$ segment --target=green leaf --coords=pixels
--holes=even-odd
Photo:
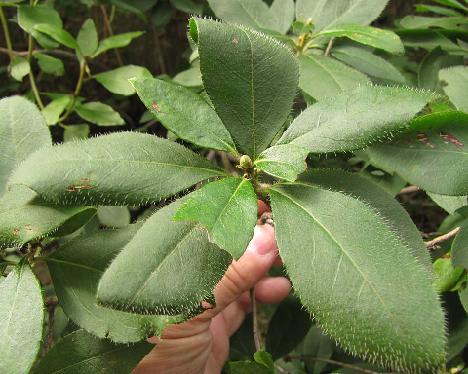
[[[39,66],[42,71],[48,74],[59,76],[64,76],[64,65],[62,61],[58,58],[41,53],[34,53],[33,55],[37,60]]]
[[[447,55],[439,46],[428,53],[421,62],[418,68],[418,87],[435,91],[441,91],[441,85],[439,79],[439,71],[443,68],[462,63],[463,59],[461,56],[455,56]]]
[[[460,227],[460,231],[455,237],[452,243],[451,251],[453,266],[459,267],[463,268],[468,269],[468,219]]]
[[[276,18],[278,26],[274,29],[285,35],[291,27],[295,17],[295,6],[293,0],[274,0],[270,7],[270,14]]]
[[[360,72],[351,68],[335,59],[325,56],[308,54],[299,56],[300,72],[299,87],[306,93],[319,101],[326,98],[334,96],[346,90],[349,90],[370,83],[369,78]]]
[[[76,104],[75,109],[76,113],[83,119],[99,126],[118,126],[125,125],[124,121],[118,112],[117,112],[110,106],[106,104],[99,102],[88,102],[83,104],[79,103]]]
[[[383,50],[391,54],[404,54],[404,47],[398,35],[391,31],[368,26],[364,26],[355,24],[351,24],[325,30],[314,35],[317,37],[321,36],[332,37],[345,37],[362,44],[368,45],[375,48]]]
[[[241,178],[229,177],[207,184],[198,190],[192,193],[190,198],[180,207],[175,216],[175,220],[186,220],[200,223],[208,229],[210,241],[229,252],[235,260],[242,255],[253,236],[253,232],[257,218],[257,198],[250,180]]]
[[[450,33],[447,38],[442,31],[429,29],[399,29],[396,30],[406,47],[419,48],[423,48],[429,50],[439,47],[443,50],[455,55],[459,55],[463,56],[466,54],[466,50],[450,40]]]
[[[431,17],[411,16],[407,16],[402,19],[398,21],[399,26],[408,29],[418,29],[441,28],[450,30],[465,26],[468,22],[464,17]]]
[[[455,195],[460,196],[468,194],[468,173],[460,172],[468,169],[468,154],[465,147],[468,142],[468,115],[460,112],[440,112],[427,115],[416,119],[411,125],[413,132],[393,142],[371,147],[366,150],[372,164],[391,173],[397,173],[409,182],[418,186],[427,191],[447,195]]]
[[[198,44],[202,76],[205,88],[218,114],[233,138],[239,150],[254,158],[266,149],[284,123],[289,113],[296,91],[298,75],[296,61],[290,50],[282,44],[264,35],[239,26],[217,22],[205,19],[191,19],[190,24],[190,33]],[[225,83],[228,76],[229,84]]]
[[[94,75],[94,78],[100,83],[109,91],[116,94],[127,95],[131,95],[135,93],[135,90],[133,86],[129,81],[129,79],[134,78],[140,79],[147,78],[151,78],[152,76],[148,69],[144,67],[133,65],[127,65],[115,69]]]
[[[326,98],[310,106],[297,117],[279,140],[279,144],[290,143],[305,147],[311,152],[318,153],[349,151],[365,147],[367,145],[392,136],[392,134],[408,129],[408,122],[430,101],[436,97],[433,93],[417,91],[401,87],[364,86],[356,89],[338,94],[333,97]]]
[[[294,3],[290,0],[274,0],[270,8],[263,0],[208,0],[210,7],[218,18],[237,24],[244,25],[261,31],[267,29],[277,31],[284,34],[288,31],[294,18]]]
[[[384,218],[387,224],[399,238],[401,242],[405,245],[407,249],[418,261],[422,267],[430,273],[432,273],[432,268],[431,259],[419,231],[404,208],[390,195],[381,187],[359,174],[353,173],[349,173],[339,169],[312,169],[300,176],[298,183],[304,181],[308,184],[317,186],[323,189],[338,192],[354,197],[379,212],[380,217]]]
[[[250,361],[232,361],[227,363],[227,373],[230,374],[274,374],[275,372],[274,370],[256,362]]]
[[[129,45],[133,39],[138,38],[145,33],[142,31],[136,31],[130,32],[111,36],[99,42],[98,48],[93,57],[95,57],[111,49],[125,47]]]
[[[296,19],[305,21],[310,18],[315,26],[316,31],[327,29],[345,24],[349,24],[368,25],[379,16],[387,4],[388,0],[319,0],[315,1],[305,0],[296,0]]]
[[[209,242],[207,231],[195,223],[173,221],[174,214],[184,200],[180,200],[161,209],[148,219],[136,235],[125,247],[106,270],[100,281],[98,289],[98,301],[104,305],[121,310],[150,314],[189,314],[202,312],[201,301],[214,302],[212,291],[223,275],[231,261],[231,257],[226,252]],[[122,273],[131,274],[131,277],[122,277]],[[178,277],[173,277],[176,271]]]
[[[146,342],[141,342],[133,345],[123,344],[115,344],[103,339],[99,339],[83,330],[78,330],[68,335],[62,339],[55,345],[51,349],[32,371],[32,374],[82,374],[95,372],[97,370],[103,374],[128,374],[154,346]]]
[[[464,308],[467,314],[468,312],[468,286],[465,286],[465,288],[459,291],[459,297],[460,301]]]
[[[267,149],[260,154],[253,164],[259,169],[272,176],[292,182],[296,179],[298,174],[302,173],[307,167],[305,160],[309,152],[307,149],[293,144],[282,144],[273,146]]]
[[[8,276],[0,285],[0,370],[2,373],[19,374],[27,373],[33,364],[41,346],[44,315],[43,306],[43,302],[40,285],[27,263],[16,267],[10,272]]]
[[[464,66],[458,66],[444,69],[439,72],[439,78],[447,84],[444,88],[444,90],[456,108],[462,111],[468,112],[468,98],[466,94],[466,88],[468,85],[468,67]]]
[[[208,4],[216,16],[222,20],[238,24],[241,24],[256,29],[274,29],[273,22],[269,17],[269,7],[264,1],[260,0],[208,0]]]
[[[314,358],[330,359],[335,349],[335,344],[328,336],[324,335],[316,325],[312,326],[304,339],[301,352],[304,357],[306,368],[309,369],[309,373],[318,374],[322,373],[326,365],[327,367],[327,362],[317,360]]]
[[[343,45],[332,48],[332,56],[352,67],[372,77],[388,81],[403,83],[406,81],[404,77],[398,69],[385,59],[372,53],[369,50],[349,45]]]
[[[96,208],[86,207],[55,207],[47,205],[42,201],[38,200],[36,194],[25,186],[14,186],[11,190],[6,192],[0,201],[0,247],[16,246],[20,246],[32,240],[36,240],[48,236],[58,236],[71,233],[88,222],[96,212]]]
[[[117,228],[121,228],[127,226],[131,221],[131,216],[129,211],[127,207],[121,206],[102,206],[98,208],[97,215],[100,223],[108,227]]]
[[[201,15],[203,11],[203,4],[200,4],[196,3],[192,0],[170,0],[170,2],[176,9],[186,13],[188,14],[192,14]]]
[[[278,307],[269,323],[265,341],[265,350],[270,353],[274,359],[282,357],[289,353],[302,341],[310,327],[311,323],[311,316],[305,311],[300,303],[296,298],[288,297]]]
[[[58,123],[60,116],[63,112],[71,103],[72,99],[70,95],[60,95],[53,99],[41,112],[44,117],[46,121],[47,125],[54,125]]]
[[[22,164],[15,172],[11,179],[10,184],[25,184],[49,201],[68,204],[128,205],[155,202],[173,195],[203,180],[225,174],[211,166],[211,163],[182,146],[173,142],[152,135],[127,132],[121,132],[81,141],[71,142],[41,150]]]
[[[117,230],[102,230],[90,235],[80,236],[68,242],[46,259],[59,301],[65,313],[79,326],[101,338],[106,338],[119,343],[137,342],[153,335],[159,335],[167,323],[176,323],[181,319],[177,317],[156,316],[156,317],[132,314],[105,308],[97,304],[96,293],[99,280],[110,263],[133,237],[141,225],[129,225],[125,229]],[[99,248],[99,256],[96,255],[96,248]]]
[[[98,47],[98,35],[94,21],[90,18],[87,18],[83,24],[78,34],[77,39],[77,44],[82,55],[86,57],[91,56],[95,53]]]
[[[444,209],[447,213],[452,214],[458,209],[463,206],[468,205],[468,196],[450,196],[437,194],[428,192],[427,195],[439,206]]]
[[[227,368],[227,373],[232,374],[273,374],[275,373],[273,360],[271,354],[261,350],[255,352],[253,356],[255,361],[247,360],[245,361],[229,362]]]
[[[462,15],[458,12],[454,10],[448,8],[423,4],[416,4],[415,7],[416,12],[423,12],[421,13],[429,12],[442,15],[449,16],[458,16]]]
[[[74,124],[72,125],[61,125],[64,129],[63,138],[64,142],[69,142],[74,140],[78,140],[87,139],[89,135],[90,132],[89,125],[85,124]]]
[[[237,153],[232,139],[229,133],[212,107],[197,94],[186,88],[172,83],[157,79],[150,78],[148,79],[135,79],[131,81],[137,93],[142,101],[152,114],[169,130],[181,138],[202,147],[216,149],[234,153]]]
[[[20,5],[18,8],[18,24],[24,31],[31,35],[45,48],[55,48],[59,45],[55,41],[46,35],[42,34],[35,29],[35,25],[47,23],[58,28],[62,28],[62,21],[58,12],[50,6],[42,5],[30,6],[32,5]]]
[[[203,86],[200,69],[199,66],[194,66],[179,73],[174,76],[172,80],[176,83],[185,87],[194,88],[198,88]]]
[[[445,364],[445,327],[444,315],[436,293],[430,282],[428,275],[408,250],[405,244],[373,207],[362,201],[346,194],[317,187],[302,181],[297,184],[277,185],[271,189],[271,199],[279,250],[297,295],[327,333],[349,352],[353,354],[397,371],[407,372],[428,371],[434,372]]]
[[[450,7],[467,12],[468,12],[468,8],[461,4],[459,1],[455,0],[434,0],[434,2]]]
[[[35,30],[39,31],[47,35],[61,44],[71,49],[78,49],[78,45],[76,41],[71,34],[70,34],[65,30],[55,25],[45,23],[43,24],[38,24],[34,26]]]
[[[435,288],[441,293],[449,291],[455,286],[460,278],[464,274],[464,269],[460,267],[454,267],[450,258],[439,258],[434,262],[433,266],[436,277],[434,284]]]
[[[14,96],[0,100],[0,155],[0,196],[5,193],[7,180],[14,169],[33,152],[42,147],[49,146],[52,144],[49,130],[45,121],[37,107],[25,98],[18,96]]]
[[[9,67],[11,76],[16,80],[21,82],[23,80],[24,76],[28,75],[30,71],[30,65],[27,59],[23,57],[19,56],[14,56],[11,62]]]

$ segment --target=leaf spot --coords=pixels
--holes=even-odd
[[[457,148],[459,149],[463,149],[464,145],[464,143],[462,142],[454,136],[452,134],[441,132],[440,135],[441,137],[444,141],[447,144],[451,143],[452,144]]]
[[[435,146],[431,143],[430,143],[428,138],[426,134],[422,133],[418,133],[417,135],[417,139],[423,144],[429,147],[430,148],[435,148]]]

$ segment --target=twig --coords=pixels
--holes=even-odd
[[[11,39],[10,35],[7,21],[3,11],[3,9],[0,5],[0,18],[5,37],[6,44],[8,53],[11,61],[13,58],[13,51]]]
[[[254,340],[256,351],[257,351],[261,350],[262,346],[261,338],[261,334],[259,330],[258,321],[258,306],[256,302],[255,293],[255,289],[254,287],[250,289],[250,296],[252,305],[253,317],[253,332]]]
[[[105,5],[100,5],[100,9],[103,15],[104,22],[109,36],[113,36],[114,35],[111,23],[109,18],[107,12]],[[118,49],[114,49],[114,52],[116,56],[118,62],[120,66],[123,66],[123,62],[122,58]]]
[[[46,306],[48,313],[47,339],[45,349],[46,353],[53,346],[54,342],[53,336],[54,328],[53,330],[54,325],[55,309],[59,301],[55,298],[51,298],[46,301]]]
[[[32,53],[34,54],[37,53],[41,53],[55,55],[70,58],[76,59],[76,55],[72,53],[66,51],[58,50],[34,49]],[[27,51],[17,51],[13,50],[10,52],[14,55],[19,56],[28,56],[29,52]],[[9,52],[7,48],[0,47],[0,53],[4,53],[9,54]]]
[[[62,117],[60,117],[58,122],[61,122],[65,120],[72,112],[75,106],[76,100],[78,96],[81,91],[82,86],[86,69],[86,61],[83,59],[80,63],[80,68],[79,77],[74,91],[72,95],[72,99],[65,113]]]
[[[334,38],[332,37],[329,41],[327,47],[325,51],[324,56],[328,56],[330,53],[333,46]]]
[[[40,96],[40,94],[36,84],[34,74],[31,65],[32,54],[34,45],[33,44],[33,39],[31,34],[29,34],[28,37],[28,50],[27,59],[29,66],[29,74],[28,72],[32,92],[33,92],[36,101],[38,106],[41,110],[44,109],[44,105]]]
[[[397,195],[405,194],[410,193],[416,192],[420,191],[420,188],[417,186],[407,186],[400,190]]]
[[[432,249],[436,247],[443,242],[448,240],[454,237],[460,231],[460,227],[456,227],[456,228],[452,230],[446,234],[439,236],[425,243],[427,249]]]
[[[158,59],[159,66],[161,75],[162,74],[167,74],[167,70],[166,65],[164,59],[164,55],[163,55],[160,41],[158,32],[155,26],[153,24],[152,28],[154,37],[154,42]]]
[[[301,355],[297,356],[287,355],[289,356],[285,356],[289,359],[302,359],[307,358],[316,361],[320,361],[336,365],[347,368],[353,369],[353,370],[368,374],[378,374],[378,372],[368,369],[362,368],[358,366],[347,363],[325,358],[315,357],[310,356],[306,355]]]

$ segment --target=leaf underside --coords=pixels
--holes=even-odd
[[[271,197],[277,240],[281,255],[295,289],[302,302],[314,316],[324,331],[332,337],[347,351],[379,365],[404,372],[434,371],[445,364],[445,337],[444,316],[436,293],[427,274],[413,256],[403,242],[374,207],[349,195],[300,182],[296,184],[279,185],[271,189]]]
[[[52,277],[55,290],[61,306],[68,317],[79,326],[101,338],[106,338],[118,343],[126,343],[137,342],[154,335],[159,335],[167,323],[175,323],[184,319],[180,317],[154,316],[137,315],[98,306],[96,295],[99,280],[108,265],[122,249],[134,236],[141,224],[133,224],[119,230],[101,230],[91,235],[78,237],[68,242],[47,258],[48,267]],[[96,248],[100,249],[96,253]]]
[[[144,204],[161,200],[184,190],[200,181],[223,174],[223,172],[212,167],[209,162],[181,145],[152,135],[126,132],[96,137],[88,140],[67,143],[38,151],[18,168],[10,179],[10,185],[23,184],[34,190],[42,198],[55,204],[74,205],[84,204],[117,205]]]
[[[44,314],[43,307],[43,302],[40,285],[38,281],[28,265],[24,264],[16,267],[10,272],[8,276],[0,285],[0,373],[22,374],[28,372],[33,364],[41,346]]]
[[[467,150],[468,136],[468,122],[465,117],[461,122],[446,122],[451,124],[440,128],[436,125],[434,129],[415,131],[391,143],[373,146],[366,150],[372,164],[377,166],[389,172],[395,172],[409,182],[418,186],[427,191],[447,195],[463,196],[468,194],[468,154]]]
[[[155,346],[146,342],[142,342],[131,345],[123,344],[114,344],[109,341],[103,339],[99,339],[83,330],[78,330],[66,336],[55,345],[51,349],[32,371],[32,374],[85,374],[98,372],[104,374],[129,374],[138,363]]]
[[[263,151],[255,161],[255,166],[259,169],[272,176],[292,182],[296,179],[298,174],[302,173],[307,167],[305,160],[309,152],[306,148],[292,144],[283,144],[279,145],[275,145]]]
[[[430,274],[432,274],[432,266],[431,259],[419,231],[404,208],[392,197],[384,190],[375,183],[355,173],[346,172],[340,169],[311,169],[300,176],[298,183],[302,182],[322,188],[342,193],[353,197],[367,204],[378,211],[380,216],[406,246],[408,250],[418,261],[423,268]]]
[[[98,299],[101,304],[120,310],[149,314],[158,314],[171,315],[196,313],[201,311],[200,305],[202,301],[213,302],[212,290],[221,278],[232,260],[229,254],[210,242],[205,228],[193,223],[172,221],[175,213],[185,199],[184,198],[161,209],[148,219],[135,236],[115,259],[101,278],[98,289]]]
[[[6,184],[10,175],[17,166],[32,153],[41,147],[51,146],[51,137],[46,123],[36,106],[26,99],[19,96],[14,96],[0,100],[0,197],[6,190]]]

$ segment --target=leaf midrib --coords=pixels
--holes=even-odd
[[[192,228],[190,228],[176,244],[172,250],[168,251],[166,255],[156,267],[148,276],[144,283],[138,288],[133,297],[129,302],[129,305],[132,305],[137,298],[140,294],[146,287],[152,278],[157,274],[161,267],[172,255],[179,247],[189,236],[197,227],[195,224]]]
[[[273,189],[273,190],[286,198],[301,209],[315,221],[322,229],[336,244],[346,256],[353,266],[358,272],[366,283],[368,284],[370,288],[379,300],[385,310],[390,317],[393,315],[381,296],[373,284],[367,277],[360,269],[358,265],[353,259],[347,252],[344,248],[325,226],[308,211],[305,207],[300,204],[287,194],[277,189]],[[305,187],[314,189],[314,187],[303,183],[288,184],[291,185],[300,185]],[[287,185],[286,183],[282,185]]]
[[[181,165],[169,163],[152,161],[139,160],[117,159],[100,158],[84,159],[79,159],[65,158],[60,160],[54,161],[49,161],[37,164],[36,162],[35,166],[45,165],[49,165],[60,164],[64,162],[96,162],[101,161],[110,162],[135,164],[139,163],[160,166],[164,166],[177,168],[181,168],[201,170],[209,171],[215,173],[219,173],[216,175],[224,175],[226,174],[223,170],[210,168],[206,167],[202,167],[186,165]]]

